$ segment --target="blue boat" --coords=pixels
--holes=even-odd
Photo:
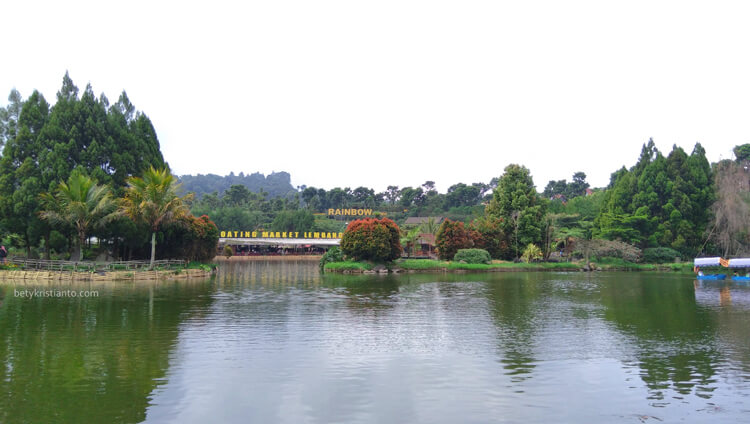
[[[736,270],[737,275],[733,276],[732,279],[734,281],[750,281],[750,258],[736,258],[728,260],[728,268]]]
[[[696,278],[700,280],[723,280],[727,277],[726,276],[725,274],[709,274],[705,275],[697,275]]]

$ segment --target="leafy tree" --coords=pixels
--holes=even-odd
[[[470,222],[469,230],[472,237],[473,245],[478,248],[486,250],[490,254],[492,258],[507,258],[509,253],[507,237],[502,228],[502,219],[487,215]]]
[[[11,90],[8,99],[8,105],[4,108],[0,108],[0,150],[7,141],[15,138],[17,131],[18,123],[23,105],[23,100],[21,95],[15,88]]]
[[[348,225],[341,241],[341,248],[344,254],[357,260],[368,260],[380,262],[394,260],[400,257],[402,250],[400,242],[400,231],[395,222],[387,218],[378,219],[374,218],[367,218],[353,221]]]
[[[151,168],[144,173],[142,178],[138,177],[132,177],[128,179],[128,187],[122,202],[122,212],[134,220],[145,223],[152,232],[151,243],[151,268],[155,260],[156,242],[156,233],[161,226],[180,219],[189,213],[188,208],[184,203],[184,199],[178,196],[177,192],[179,187],[175,177],[166,168],[158,170]]]
[[[734,147],[733,152],[738,162],[746,161],[750,161],[750,143],[739,145]]]
[[[312,229],[314,224],[314,217],[310,211],[306,210],[299,210],[295,211],[282,211],[277,213],[271,225],[271,229],[274,231],[306,231]],[[238,229],[243,227],[234,227]]]
[[[393,185],[389,185],[385,193],[385,198],[389,200],[387,201],[391,204],[395,204],[398,199],[400,194],[399,187]]]
[[[436,236],[436,244],[438,255],[441,259],[448,260],[452,259],[459,249],[467,249],[473,247],[473,242],[470,233],[465,227],[463,222],[453,221],[446,219],[441,225]]]
[[[708,220],[708,209],[713,200],[712,172],[701,145],[697,144],[689,156],[681,148],[674,146],[671,153],[665,158],[656,148],[652,140],[643,146],[638,162],[629,170],[622,170],[613,175],[614,181],[604,195],[601,211],[596,220],[598,236],[612,240],[620,240],[643,247],[669,247],[686,254],[695,254],[700,249]]]
[[[586,174],[583,172],[576,172],[573,176],[573,181],[568,185],[567,189],[566,196],[571,199],[579,196],[583,196],[586,194],[586,190],[589,188],[589,184],[586,180]]]
[[[164,236],[164,242],[161,249],[164,255],[168,257],[183,258],[187,260],[204,261],[208,261],[212,259],[216,256],[216,248],[219,237],[219,231],[215,223],[212,222],[209,217],[205,215],[198,217],[189,214],[182,217],[178,220],[164,226],[163,230]]]
[[[530,243],[541,243],[542,236],[543,217],[546,213],[547,203],[537,195],[532,178],[528,169],[523,166],[512,164],[507,166],[494,192],[493,197],[486,209],[486,214],[503,220],[501,226],[504,233],[510,235],[517,258],[519,253],[519,245],[526,245]]]
[[[449,208],[453,207],[472,206],[481,203],[483,187],[479,184],[469,186],[463,183],[459,183],[449,187],[448,192],[447,192],[445,205]]]
[[[47,170],[39,165],[39,154],[45,150],[39,142],[39,134],[49,117],[49,105],[39,92],[35,91],[23,104],[18,121],[18,128],[15,138],[8,140],[3,148],[3,155],[0,159],[0,212],[3,227],[8,231],[21,235],[27,251],[27,255],[31,256],[31,246],[37,244],[44,227],[36,213],[39,209],[39,195],[48,188],[44,184],[44,174]]]
[[[77,251],[71,260],[82,260],[82,249],[86,239],[92,229],[103,226],[113,220],[117,215],[115,202],[112,197],[110,189],[106,186],[97,185],[93,179],[79,172],[73,172],[67,182],[60,182],[54,193],[43,193],[41,197],[44,210],[39,213],[40,217],[54,225],[71,225],[75,230],[78,237]]]
[[[425,199],[423,189],[421,188],[404,187],[400,192],[399,199],[399,205],[403,208],[407,209],[413,206],[421,206],[424,202]]]

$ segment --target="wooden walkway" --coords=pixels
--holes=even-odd
[[[6,264],[11,264],[23,270],[32,270],[89,272],[110,271],[130,271],[145,270],[149,269],[150,261],[128,261],[106,262],[76,261],[49,260],[39,259],[31,259],[19,257],[11,257],[7,259]],[[188,263],[183,260],[168,259],[170,260],[160,260],[154,261],[154,269],[161,269],[184,268]]]

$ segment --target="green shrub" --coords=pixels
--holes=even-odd
[[[454,256],[453,261],[458,262],[463,261],[468,264],[487,264],[491,263],[490,255],[488,251],[483,249],[459,249]]]
[[[233,251],[231,247],[232,246],[226,245],[224,248],[224,253],[225,257],[229,258],[233,256]]]
[[[325,264],[335,262],[344,262],[344,257],[343,253],[338,246],[334,246],[329,249],[321,258],[319,263],[320,271],[324,270]]]
[[[530,242],[524,250],[521,259],[527,263],[541,259],[543,255],[541,249]]]
[[[675,258],[680,258],[681,254],[677,251],[671,248],[665,247],[660,247],[656,248],[648,248],[643,250],[643,258],[644,262],[649,263],[670,263],[675,261]]]

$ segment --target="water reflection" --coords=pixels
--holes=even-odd
[[[103,285],[98,299],[22,299],[10,295],[13,285],[2,285],[0,365],[5,396],[0,404],[1,422],[98,422],[431,422],[633,422],[651,420],[698,422],[739,421],[747,412],[744,403],[750,395],[750,337],[746,328],[750,313],[750,288],[732,284],[708,285],[678,275],[605,273],[552,273],[323,275],[310,262],[230,262],[222,266],[214,282]]]
[[[642,273],[625,282],[612,279],[602,286],[602,302],[606,307],[605,318],[613,322],[619,330],[632,337],[632,344],[635,348],[635,360],[640,370],[640,376],[649,389],[654,405],[661,405],[661,401],[670,397],[680,398],[691,393],[704,398],[709,398],[716,387],[716,359],[722,355],[715,339],[716,327],[715,318],[709,309],[697,305],[694,288],[681,279],[670,279]]]
[[[520,382],[530,377],[535,365],[534,351],[537,349],[535,336],[539,328],[538,322],[541,307],[539,298],[540,294],[538,274],[522,273],[524,274],[513,274],[511,278],[506,278],[500,283],[488,285],[488,298],[490,302],[492,315],[496,323],[498,331],[498,346],[503,353],[501,361],[508,375],[512,376],[512,382]]]
[[[51,283],[36,285],[3,283],[0,287],[2,302],[0,309],[0,390],[4,394],[0,399],[0,422],[138,422],[144,420],[151,392],[162,382],[169,364],[169,354],[177,338],[179,325],[183,318],[211,302],[209,282],[135,283],[116,284],[74,283]],[[100,296],[87,298],[23,298],[15,296],[17,290],[96,290]]]

